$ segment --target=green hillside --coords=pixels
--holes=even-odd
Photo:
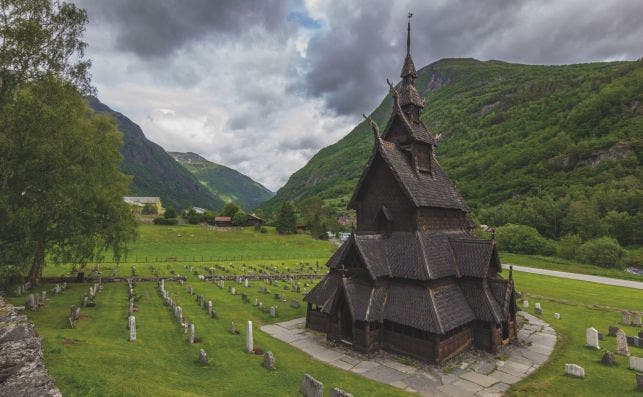
[[[643,62],[616,62],[553,66],[511,64],[499,61],[482,62],[474,59],[444,59],[418,70],[417,89],[427,102],[422,118],[434,135],[440,137],[436,156],[457,186],[480,221],[500,225],[518,216],[523,223],[532,224],[543,234],[557,237],[566,232],[575,232],[572,221],[592,223],[592,215],[601,219],[613,210],[630,228],[641,220],[641,162],[643,127]],[[284,200],[298,201],[309,196],[319,196],[338,209],[344,208],[371,151],[373,134],[363,121],[344,138],[316,154],[307,165],[292,175],[285,186],[261,208],[272,214]],[[371,115],[383,130],[390,113],[391,101],[388,95]],[[574,212],[578,219],[567,219],[576,201],[589,209]],[[630,240],[640,241],[640,229],[630,232]]]
[[[123,134],[123,145],[121,149],[123,160],[122,168],[124,173],[134,176],[130,188],[130,194],[134,196],[159,196],[165,206],[171,205],[179,209],[195,206],[211,209],[221,209],[225,202],[199,183],[193,175],[170,156],[158,145],[148,140],[144,135],[140,127],[122,114],[111,109],[94,97],[88,98],[90,107],[95,111],[113,116]]]
[[[273,197],[274,193],[249,177],[235,170],[225,166],[211,162],[195,153],[168,152],[172,156],[195,176],[202,184],[219,197],[226,202],[233,202],[239,205],[246,211],[254,209],[267,200]]]

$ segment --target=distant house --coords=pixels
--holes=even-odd
[[[246,224],[246,226],[263,226],[265,222],[265,220],[257,216],[253,213],[247,215]]]
[[[232,226],[232,219],[231,217],[223,216],[218,216],[216,217],[215,218],[215,226],[225,227],[228,226]]]
[[[342,215],[337,217],[337,221],[339,225],[346,226],[352,226],[356,224],[356,218],[357,217],[353,216]]]
[[[200,215],[204,214],[207,210],[203,208],[199,207],[195,207],[191,208],[193,209],[195,213]]]
[[[340,240],[342,241],[346,241],[350,238],[351,234],[352,233],[343,232],[339,232],[338,235]]]
[[[333,239],[337,236],[336,235],[335,233],[331,231],[327,231],[326,233],[329,239]]]
[[[143,207],[148,204],[155,207],[159,215],[164,213],[165,211],[161,203],[160,197],[146,197],[124,196],[123,201],[131,206],[139,207]]]

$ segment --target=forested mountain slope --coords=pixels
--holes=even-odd
[[[631,230],[641,218],[641,162],[643,127],[643,62],[613,62],[552,66],[511,64],[499,61],[484,62],[473,59],[444,59],[418,70],[417,89],[428,103],[421,116],[435,137],[440,136],[436,157],[463,195],[480,221],[493,224],[519,221],[537,227],[541,233],[552,237],[579,232],[577,225],[604,220],[612,210],[612,224],[596,227],[607,228],[624,221],[633,240],[640,239],[640,230]],[[321,150],[301,169],[291,176],[286,185],[262,207],[268,213],[274,212],[284,200],[298,201],[306,197],[319,196],[339,209],[344,207],[371,152],[372,135],[366,123],[362,122],[340,141]],[[372,114],[382,130],[390,113],[391,101],[388,95]],[[599,235],[605,231],[597,230],[588,234]]]
[[[195,177],[172,157],[161,147],[147,139],[139,126],[122,114],[111,109],[94,97],[88,97],[89,105],[94,111],[111,115],[117,121],[119,129],[123,132],[123,145],[120,152],[124,157],[122,167],[124,173],[134,176],[130,188],[130,194],[134,196],[159,196],[165,206],[171,205],[179,209],[195,206],[211,209],[220,209],[225,204],[222,200],[198,182]]]
[[[226,202],[233,202],[239,205],[246,211],[250,211],[272,197],[274,193],[249,177],[233,169],[210,161],[195,153],[168,152],[172,156],[194,175],[200,182],[219,197]]]

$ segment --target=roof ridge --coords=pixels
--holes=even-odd
[[[427,257],[426,248],[426,247],[422,238],[419,230],[418,230],[414,233],[418,241],[418,242],[422,252],[422,258],[427,275],[427,279],[431,279],[432,277],[431,271],[430,268]]]
[[[431,306],[435,315],[436,321],[440,330],[440,334],[445,334],[444,327],[443,325],[436,306],[435,305],[436,300],[435,295],[431,288],[427,288],[428,290],[429,295],[431,299]]]
[[[494,302],[497,306],[499,304],[498,303],[493,296],[493,295],[489,289],[489,286],[486,278],[482,278],[482,290],[489,303],[490,308],[492,312],[492,314],[499,324],[502,320],[502,313],[497,313],[496,309],[497,309],[493,304]]]

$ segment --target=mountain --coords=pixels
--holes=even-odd
[[[158,145],[147,139],[139,126],[122,114],[111,109],[94,97],[88,97],[89,106],[96,112],[107,114],[114,118],[123,134],[123,144],[121,151],[123,158],[122,171],[134,177],[130,187],[130,194],[136,196],[159,196],[165,206],[171,205],[178,209],[182,209],[192,206],[196,206],[211,209],[219,209],[223,207],[224,202],[200,183],[191,173],[176,161]]]
[[[643,61],[595,63],[553,66],[512,64],[500,61],[480,61],[473,59],[444,59],[419,69],[416,83],[419,93],[427,102],[421,117],[435,137],[439,137],[436,157],[476,214],[489,214],[501,204],[546,195],[558,200],[572,192],[578,199],[606,189],[607,184],[616,184],[617,193],[635,190],[640,193],[643,119]],[[318,196],[337,209],[343,210],[372,150],[373,135],[365,121],[338,142],[321,150],[306,165],[291,176],[286,185],[261,207],[268,214],[274,213],[285,200],[298,201],[307,197]],[[390,114],[392,102],[389,94],[371,114],[383,131]],[[631,213],[639,213],[640,205],[628,204]]]
[[[226,202],[233,202],[239,205],[246,211],[254,209],[272,197],[274,193],[249,177],[235,170],[222,165],[211,162],[195,153],[189,152],[185,153],[177,152],[169,152],[170,155],[192,173],[201,183]]]

